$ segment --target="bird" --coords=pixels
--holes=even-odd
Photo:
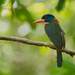
[[[41,23],[45,25],[44,28],[46,33],[48,37],[55,47],[57,52],[57,67],[61,67],[62,65],[62,59],[63,61],[62,56],[62,49],[66,48],[65,47],[65,41],[64,32],[60,26],[59,22],[55,16],[51,14],[46,14],[42,16],[43,17],[35,21],[35,23]]]

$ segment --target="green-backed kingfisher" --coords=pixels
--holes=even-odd
[[[41,23],[45,24],[45,31],[48,37],[56,48],[57,50],[57,66],[60,67],[62,66],[62,51],[61,50],[65,48],[65,43],[64,32],[59,25],[59,23],[55,16],[54,16],[50,14],[48,14],[44,15],[41,19],[35,21],[35,23]]]

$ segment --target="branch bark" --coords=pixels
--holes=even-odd
[[[46,42],[40,42],[31,40],[24,38],[17,37],[11,36],[0,36],[0,40],[10,41],[17,42],[25,44],[38,46],[43,46],[48,47],[54,50],[56,50],[55,46]],[[62,49],[62,53],[63,52],[70,55],[70,56],[74,56],[75,54],[75,52],[70,50],[64,49]]]

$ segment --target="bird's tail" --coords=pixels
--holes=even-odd
[[[57,52],[57,66],[60,67],[62,66],[62,51],[58,49]]]

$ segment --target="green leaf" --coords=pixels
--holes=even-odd
[[[0,6],[6,1],[4,0],[0,0]]]
[[[65,0],[59,0],[58,5],[57,3],[56,9],[57,11],[61,11],[64,7],[65,3]]]

